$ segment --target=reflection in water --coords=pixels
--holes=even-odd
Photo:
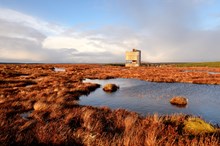
[[[54,67],[54,71],[57,72],[64,72],[66,70],[63,68],[58,68]]]
[[[191,114],[195,115],[200,116],[209,122],[214,123],[220,123],[220,87],[219,85],[204,85],[181,83],[162,83],[148,82],[139,80],[131,79],[124,79],[118,78],[120,79],[100,80],[90,80],[88,79],[83,82],[99,83],[103,86],[107,83],[113,83],[120,86],[120,88],[117,92],[110,94],[105,92],[100,88],[86,96],[80,98],[80,105],[104,106],[108,106],[113,109],[122,108],[137,112],[143,115],[151,114],[155,113],[164,114],[180,113]],[[169,101],[172,96],[183,96],[188,97],[189,101],[188,105],[184,108],[179,108],[170,104]]]
[[[21,113],[20,115],[23,119],[28,120],[29,116],[33,111],[29,111],[27,112]]]

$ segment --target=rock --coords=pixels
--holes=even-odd
[[[39,101],[37,102],[33,105],[34,110],[47,110],[49,106],[48,104],[44,102]]]
[[[174,105],[183,106],[187,105],[188,101],[188,99],[184,97],[179,96],[175,96],[177,97],[174,97],[170,99],[170,103]]]
[[[114,92],[118,90],[116,89],[120,89],[119,88],[117,85],[113,84],[106,84],[103,88],[104,91],[107,92]]]

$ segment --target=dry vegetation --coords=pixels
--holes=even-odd
[[[81,95],[87,95],[92,91],[99,87],[99,85],[90,83],[83,83],[82,80],[86,78],[96,78],[100,79],[119,78],[135,78],[149,81],[162,82],[181,82],[211,84],[220,84],[220,74],[209,74],[205,71],[220,72],[220,68],[188,68],[162,67],[150,67],[128,68],[117,66],[93,65],[61,65],[57,64],[37,65],[14,65],[0,64],[0,141],[1,145],[124,145],[128,146],[155,145],[220,145],[220,138],[219,129],[211,126],[211,130],[200,133],[194,131],[186,129],[186,124],[188,120],[193,127],[196,125],[190,121],[193,117],[186,115],[178,115],[166,116],[150,115],[146,117],[142,117],[136,113],[120,109],[116,110],[111,110],[106,107],[98,108],[79,105],[77,101]],[[55,72],[53,67],[58,67],[65,68],[65,72]],[[196,70],[192,72],[183,72],[186,70]]]
[[[188,99],[184,97],[178,96],[174,96],[176,97],[173,97],[170,99],[170,103],[177,106],[181,106],[179,107],[183,106],[183,107],[187,105],[188,101]]]

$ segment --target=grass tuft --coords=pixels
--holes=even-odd
[[[189,119],[188,117],[187,121],[186,119],[184,123],[185,127],[184,125],[184,130],[193,134],[194,134],[198,135],[196,134],[212,133],[216,132],[216,130],[211,124],[207,123],[203,120],[199,118],[190,117]]]

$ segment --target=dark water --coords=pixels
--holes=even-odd
[[[114,93],[107,93],[102,90],[102,87],[91,93],[87,96],[82,96],[79,102],[81,105],[104,106],[108,106],[113,109],[121,108],[126,109],[137,112],[144,116],[150,114],[157,113],[161,115],[167,114],[180,113],[191,114],[199,116],[205,119],[205,120],[214,124],[220,124],[220,85],[204,85],[181,83],[161,83],[149,82],[133,79],[124,79],[118,78],[120,79],[100,80],[90,80],[88,79],[83,82],[99,83],[103,86],[108,83],[113,83],[119,85],[120,89]],[[181,108],[174,106],[169,103],[169,99],[174,96],[183,96],[188,98],[189,102],[185,108]]]
[[[33,111],[30,111],[22,113],[20,115],[23,119],[28,120],[28,119],[30,115]]]

